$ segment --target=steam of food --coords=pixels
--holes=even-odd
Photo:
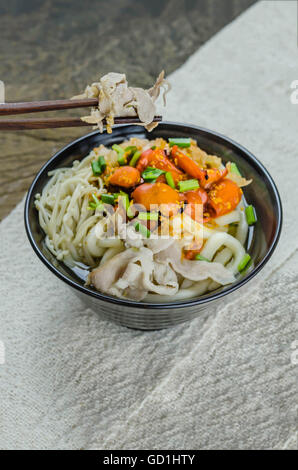
[[[83,94],[72,97],[72,99],[98,98],[98,106],[91,109],[91,115],[80,118],[85,122],[97,125],[101,133],[103,130],[103,121],[106,121],[107,132],[111,134],[114,123],[114,117],[132,117],[137,116],[140,120],[142,124],[149,132],[159,124],[153,121],[156,111],[155,103],[160,94],[161,88],[163,88],[163,101],[166,106],[166,95],[171,87],[169,82],[164,77],[164,70],[159,75],[153,87],[147,90],[135,87],[129,87],[125,74],[116,73],[112,72],[105,75],[99,81],[87,86]]]

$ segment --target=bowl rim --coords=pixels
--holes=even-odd
[[[196,298],[175,302],[141,302],[113,297],[93,290],[72,280],[58,270],[43,254],[37,245],[33,236],[30,224],[29,215],[29,208],[31,199],[34,195],[35,187],[40,177],[44,172],[60,155],[73,146],[97,134],[102,135],[98,130],[89,133],[71,142],[56,152],[42,167],[38,172],[31,184],[26,197],[24,211],[24,219],[26,232],[30,243],[33,249],[39,258],[51,272],[64,282],[82,293],[102,301],[114,304],[140,309],[161,310],[159,309],[167,310],[197,306],[219,299],[233,292],[243,286],[258,274],[268,261],[272,255],[277,245],[281,232],[283,217],[282,205],[279,193],[274,181],[268,171],[258,159],[248,150],[243,146],[232,139],[215,131],[196,125],[171,121],[161,121],[158,125],[177,126],[202,132],[201,133],[210,135],[218,141],[223,141],[233,147],[245,154],[251,164],[266,178],[270,185],[277,207],[277,225],[272,242],[267,252],[262,260],[257,267],[253,268],[246,276],[240,279],[222,291],[211,293],[203,297]],[[116,128],[134,127],[130,124],[122,124]]]

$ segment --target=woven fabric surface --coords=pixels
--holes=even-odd
[[[297,49],[296,2],[267,1],[256,4],[208,42],[170,77],[173,87],[164,117],[170,120],[190,122],[214,129],[233,138],[251,150],[266,166],[276,182],[281,194],[284,210],[284,225],[280,243],[271,260],[254,282],[242,289],[238,296],[193,321],[168,330],[145,332],[130,330],[101,320],[81,303],[69,288],[51,274],[35,256],[26,238],[23,223],[23,202],[0,224],[1,277],[0,282],[0,340],[5,346],[5,363],[0,365],[0,449],[238,449],[297,448],[297,367],[293,348],[297,339],[298,248],[296,206],[298,198],[297,118],[298,108],[290,102],[291,82],[298,78]]]

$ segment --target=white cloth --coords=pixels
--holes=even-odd
[[[0,447],[12,449],[130,449],[295,448],[297,444],[295,417],[297,365],[291,359],[293,341],[298,339],[295,317],[297,310],[298,269],[297,239],[298,161],[297,106],[290,103],[291,82],[298,78],[297,49],[296,2],[267,1],[255,5],[213,38],[170,77],[173,87],[165,117],[172,120],[194,123],[214,129],[233,138],[251,150],[266,165],[279,187],[283,201],[285,221],[279,246],[270,262],[255,281],[240,291],[238,297],[191,322],[168,330],[149,332],[134,331],[99,320],[96,314],[84,307],[70,289],[51,274],[35,256],[26,238],[23,226],[23,202],[0,225],[1,274],[0,339],[6,347],[6,363],[0,366]]]

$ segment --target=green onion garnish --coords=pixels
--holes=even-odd
[[[158,221],[159,216],[158,212],[140,212],[138,216],[138,219],[143,220],[147,220]]]
[[[118,201],[119,205],[121,203],[126,211],[126,213],[129,207],[129,196],[125,192],[121,191],[119,197],[118,196]]]
[[[91,210],[97,210],[95,209],[99,208],[103,209],[103,205],[101,201],[97,198],[95,194],[92,194],[92,198],[94,202],[90,201],[88,205],[89,205],[88,209]]]
[[[239,175],[240,177],[241,175],[241,174],[236,164],[237,163],[232,162],[230,168],[231,168],[231,172]]]
[[[126,164],[126,160],[124,156],[119,157],[121,156],[119,156],[117,162],[118,160],[118,164],[121,166],[127,165]]]
[[[89,202],[89,204],[87,205],[89,205],[88,209],[91,210],[95,210],[97,206],[94,202]]]
[[[133,167],[135,167],[135,166],[139,159],[141,154],[141,152],[137,150],[133,155],[130,161],[129,165]]]
[[[91,162],[92,171],[94,176],[96,176],[101,175],[102,171],[101,172],[101,167],[98,162],[99,161],[93,161],[95,162]]]
[[[136,231],[137,231],[143,235],[144,237],[149,238],[151,234],[150,230],[149,230],[141,223],[138,222],[134,224]]]
[[[171,147],[175,145],[182,148],[186,148],[190,147],[191,143],[191,139],[189,138],[169,138],[168,140]]]
[[[114,195],[110,194],[102,194],[101,197],[102,202],[105,203],[110,204],[114,204],[115,200],[115,199]]]
[[[117,144],[114,144],[112,147],[112,149],[116,151],[118,155],[118,164],[121,165],[125,165],[126,163],[125,154],[125,150]]]
[[[125,151],[122,147],[117,144],[113,144],[112,149],[116,151],[119,154],[124,154],[125,152]]]
[[[93,161],[95,162],[91,162],[92,171],[94,176],[97,176],[102,174],[101,166],[99,165],[98,161]]]
[[[101,167],[103,172],[106,168],[106,164],[105,157],[103,156],[99,156],[98,161],[98,162]]]
[[[95,194],[92,194],[92,197],[95,203],[95,204],[99,205],[100,203],[100,201]]]
[[[171,187],[171,188],[176,189],[173,177],[171,173],[172,172],[166,172],[165,176],[167,184]]]
[[[210,262],[210,260],[203,256],[199,254],[196,254],[195,256],[195,260]]]
[[[101,175],[104,171],[106,167],[106,164],[104,156],[100,156],[97,161],[95,161],[91,162],[91,165],[94,176],[96,176]]]
[[[155,144],[154,146],[151,147],[152,150],[155,150],[156,148]]]
[[[137,151],[138,150],[136,146],[129,146],[124,149],[125,153],[129,153],[127,154],[131,155]]]
[[[132,205],[129,205],[126,211],[127,215],[129,218],[133,218],[135,215],[135,210],[132,209]]]
[[[182,181],[178,182],[179,191],[182,192],[198,189],[199,187],[199,183],[197,179],[189,179],[191,180]]]
[[[254,207],[251,205],[250,205],[246,207],[245,210],[246,219],[249,226],[255,224],[257,220]]]
[[[157,178],[161,175],[165,173],[165,171],[156,168],[148,167],[147,167],[142,174],[142,177],[145,181],[150,182],[155,182]]]
[[[251,260],[250,254],[246,253],[240,262],[238,266],[238,271],[241,272],[246,268],[248,264]]]

